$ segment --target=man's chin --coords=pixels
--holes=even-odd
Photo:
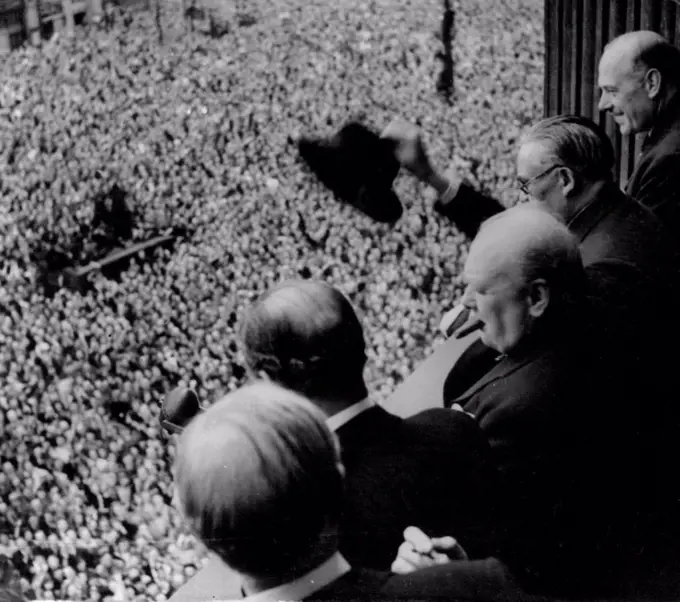
[[[479,332],[481,332],[480,340],[484,345],[493,349],[497,349],[496,348],[492,340],[490,340],[487,334],[485,329],[483,329]]]
[[[615,120],[618,126],[621,135],[626,136],[631,134],[632,130],[630,122],[626,119],[621,120]]]

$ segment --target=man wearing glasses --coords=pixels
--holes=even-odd
[[[665,229],[650,211],[619,190],[613,179],[614,152],[609,138],[599,126],[587,118],[575,116],[559,116],[541,120],[531,128],[521,141],[517,157],[517,177],[522,199],[548,211],[564,223],[577,238],[584,263],[600,300],[609,306],[621,310],[622,294],[629,295],[644,295],[648,302],[644,310],[655,311],[676,294],[668,289],[677,278],[676,274],[680,265],[674,243]],[[456,177],[446,178],[432,167],[417,127],[401,122],[392,122],[382,135],[393,141],[395,155],[402,165],[440,193],[434,208],[471,238],[475,236],[482,222],[506,209],[500,202],[479,192]],[[630,298],[625,309],[631,309]]]
[[[673,380],[675,355],[668,350],[668,341],[677,340],[680,329],[677,316],[679,259],[675,243],[651,211],[620,191],[613,179],[614,152],[611,143],[605,132],[589,119],[575,116],[560,116],[541,120],[531,128],[521,141],[517,157],[518,186],[528,202],[549,212],[563,222],[577,239],[588,279],[592,299],[598,307],[598,327],[603,328],[610,344],[608,354],[617,379],[626,379],[631,396],[642,407],[640,431],[647,443],[643,464],[646,481],[639,495],[644,498],[647,527],[655,538],[675,522],[677,493],[673,491],[677,469],[674,458],[680,457],[672,441],[677,441],[680,423]],[[434,208],[472,238],[484,220],[506,209],[498,201],[478,192],[455,177],[446,179],[432,167],[417,128],[406,123],[393,122],[382,135],[393,141],[395,155],[402,165],[440,193]],[[463,371],[460,361],[449,377],[445,391],[455,390],[455,374]],[[592,342],[583,339],[584,349]]]

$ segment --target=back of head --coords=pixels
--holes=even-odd
[[[317,545],[324,529],[337,525],[342,502],[342,478],[339,465],[339,448],[334,436],[325,425],[325,416],[305,399],[272,383],[257,383],[240,389],[217,402],[191,422],[179,439],[175,462],[175,476],[179,503],[187,521],[208,548],[214,551],[234,570],[253,577],[272,576],[287,573]]]
[[[521,287],[537,280],[544,280],[550,292],[550,300],[547,315],[563,317],[581,309],[585,301],[587,290],[587,280],[577,241],[565,225],[547,211],[531,204],[522,204],[500,213],[483,223],[470,249],[470,258],[475,254],[481,256],[488,265],[505,273]]]
[[[571,169],[577,178],[581,178],[587,181],[612,180],[615,159],[613,146],[605,131],[598,125],[588,118],[572,115],[561,115],[540,120],[524,135],[523,142],[540,142],[551,159],[550,163],[558,164]]]
[[[363,330],[351,304],[343,294],[325,282],[306,280],[285,282],[263,295],[248,312],[242,325],[241,338],[248,367],[253,374],[263,372],[275,382],[313,398],[322,397],[331,390],[339,395],[346,387],[363,388],[363,371],[366,359]]]

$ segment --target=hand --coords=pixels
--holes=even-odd
[[[399,548],[397,557],[391,567],[392,572],[399,574],[406,574],[426,567],[442,564],[455,560],[468,560],[467,554],[454,538],[449,536],[436,538],[430,538],[417,527],[408,527],[404,532],[404,541]]]
[[[418,128],[411,124],[402,120],[394,119],[381,134],[381,138],[391,141],[394,146],[394,156],[402,166],[410,171],[418,178],[429,183],[434,175],[434,170],[431,165]]]

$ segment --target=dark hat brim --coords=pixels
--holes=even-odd
[[[392,224],[398,221],[401,217],[403,213],[403,207],[398,197],[391,188],[378,190],[373,190],[369,187],[362,190],[356,198],[352,199],[342,199],[347,203],[377,222]]]
[[[171,434],[180,434],[183,432],[184,428],[177,425],[167,420],[161,420],[161,427],[167,432]]]

